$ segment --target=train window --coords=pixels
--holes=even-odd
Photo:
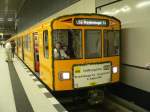
[[[104,31],[104,56],[106,57],[115,56],[119,55],[120,49],[120,35],[119,31]]]
[[[44,56],[45,58],[49,58],[49,52],[48,39],[48,30],[44,30],[46,31],[43,31],[43,42]]]
[[[54,57],[56,59],[78,59],[82,58],[82,35],[81,30],[75,29],[67,29],[65,30],[54,30],[53,33],[53,37]]]
[[[101,57],[101,53],[102,55],[101,50],[101,30],[86,30],[85,33],[85,58],[96,58]]]
[[[21,43],[20,38],[18,38],[17,45],[19,48],[21,45]]]
[[[30,37],[31,36],[27,35],[25,37],[25,41],[24,45],[25,43],[25,47],[29,52],[31,49],[31,45],[30,47],[31,41]]]

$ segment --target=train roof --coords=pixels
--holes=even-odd
[[[54,19],[53,20],[53,21],[61,19],[72,18],[72,17],[77,18],[79,18],[84,16],[86,17],[84,18],[93,16],[98,17],[103,17],[109,19],[113,19],[119,22],[121,22],[119,19],[112,16],[105,15],[101,14],[91,13],[78,13],[76,14],[66,15],[58,17]]]

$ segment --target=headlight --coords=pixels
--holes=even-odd
[[[68,72],[60,72],[59,76],[60,80],[66,80],[70,79],[70,73]]]
[[[112,70],[114,74],[118,72],[118,67],[113,67]]]

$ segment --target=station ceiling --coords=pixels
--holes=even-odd
[[[21,9],[25,1],[26,0],[0,0],[0,32],[7,33],[12,33],[14,32],[16,27],[15,28],[16,19],[17,15]]]
[[[23,22],[27,23],[33,20],[35,21],[38,17],[37,12],[38,11],[34,11],[38,9],[37,7],[41,7],[42,9],[41,13],[43,14],[42,17],[47,17],[45,16],[47,12],[48,13],[47,15],[52,14],[50,13],[56,12],[58,11],[58,7],[62,7],[59,9],[63,9],[72,3],[75,3],[71,1],[80,1],[78,0],[0,0],[0,33],[9,34],[15,33],[18,30],[16,30],[20,24],[25,23]],[[35,14],[37,15],[33,15],[37,18],[34,19],[33,16],[30,19],[30,15],[32,15]],[[48,11],[46,12],[46,9],[50,11]],[[22,23],[19,21],[23,21]],[[68,5],[64,5],[67,4],[69,4]],[[42,1],[42,6],[41,4]],[[32,8],[33,10],[30,9]],[[49,5],[46,5],[47,4]],[[27,21],[28,20],[30,21]]]

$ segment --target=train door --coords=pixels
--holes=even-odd
[[[18,57],[19,48],[18,43],[19,39],[16,39],[15,44],[16,42],[16,48],[15,46],[16,50],[16,54]]]
[[[38,32],[34,32],[33,35],[33,42],[34,56],[34,66],[35,72],[39,77],[40,67],[39,54],[39,50],[38,37]]]
[[[21,37],[21,41],[22,51],[22,58],[24,61],[24,44],[23,37]]]

